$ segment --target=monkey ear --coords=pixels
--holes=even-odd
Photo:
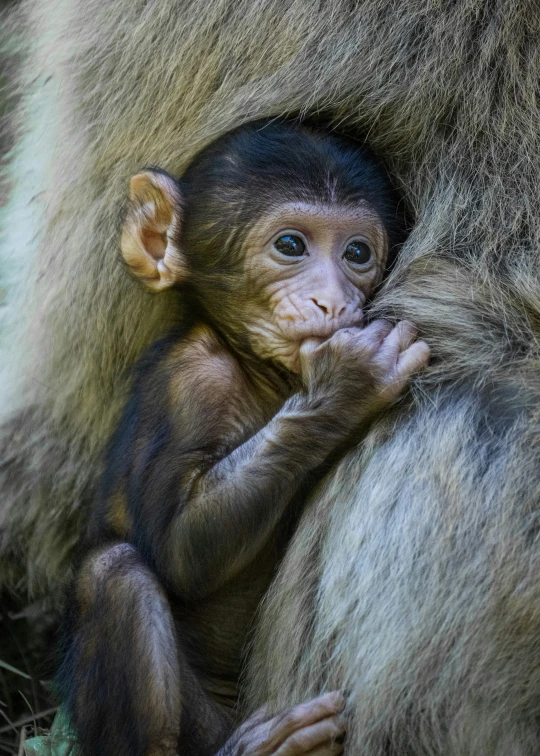
[[[131,206],[122,230],[121,247],[123,258],[134,274],[150,289],[157,292],[170,287],[184,280],[187,276],[187,266],[177,243],[180,228],[182,207],[182,197],[180,188],[174,179],[166,173],[161,171],[148,170],[131,178]]]

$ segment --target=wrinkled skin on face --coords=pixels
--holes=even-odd
[[[290,203],[281,206],[258,221],[256,226],[248,233],[244,244],[249,300],[245,306],[245,323],[251,347],[259,357],[277,362],[293,372],[300,372],[300,348],[306,339],[327,339],[339,329],[362,325],[364,305],[382,278],[388,253],[388,239],[384,226],[375,211],[366,203],[351,208],[309,203]],[[284,238],[286,251],[295,254],[284,254],[278,247]]]

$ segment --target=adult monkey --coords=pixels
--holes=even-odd
[[[116,204],[131,173],[148,161],[180,174],[183,161],[212,137],[250,118],[302,111],[319,112],[350,129],[365,129],[402,185],[418,223],[379,301],[380,312],[412,320],[433,348],[434,362],[409,407],[396,417],[390,438],[374,428],[370,456],[354,456],[335,478],[334,515],[330,521],[323,496],[314,572],[301,529],[289,560],[309,569],[298,586],[306,617],[314,616],[313,637],[298,645],[304,621],[290,632],[281,612],[280,636],[294,641],[259,679],[274,698],[286,678],[282,696],[287,702],[321,684],[311,676],[332,653],[334,676],[350,687],[351,752],[363,743],[367,754],[399,748],[406,753],[527,754],[537,750],[539,606],[536,523],[540,467],[537,458],[539,280],[537,195],[540,184],[538,78],[540,67],[537,5],[531,0],[406,1],[400,3],[296,0],[126,3],[39,0],[22,6],[30,50],[23,80],[29,88],[20,115],[27,127],[12,166],[17,183],[4,223],[5,247],[14,257],[4,267],[20,285],[10,287],[9,361],[2,408],[6,415],[2,437],[2,581],[55,585],[65,572],[97,470],[97,454],[117,414],[123,387],[121,372],[174,314],[166,298],[141,300],[139,292],[124,280],[111,251],[116,242]],[[372,498],[358,495],[375,479]],[[351,564],[370,569],[351,573]]]

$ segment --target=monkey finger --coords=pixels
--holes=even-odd
[[[325,343],[325,340],[320,338],[315,337],[311,337],[304,340],[301,344],[299,351],[301,357],[309,355],[324,343]]]
[[[372,338],[382,343],[390,333],[392,331],[393,327],[390,321],[379,319],[374,321],[373,321],[363,329],[359,329],[359,335]]]
[[[343,695],[337,691],[332,691],[300,704],[281,713],[276,719],[290,724],[291,732],[295,730],[339,714],[343,709],[345,705],[345,701]]]
[[[379,320],[372,323],[363,329],[343,329],[343,332],[348,334],[350,347],[356,351],[359,350],[364,359],[371,359],[380,351],[381,347],[388,335],[392,330],[392,325],[389,321]],[[341,333],[338,330],[337,334]]]
[[[343,719],[337,715],[325,719],[303,728],[290,735],[276,752],[275,756],[298,756],[309,753],[314,749],[324,744],[328,744],[337,739],[342,737],[345,733],[345,725]]]
[[[276,748],[295,732],[306,728],[320,721],[335,717],[343,710],[345,702],[341,692],[330,692],[286,710],[267,723],[270,733],[269,740],[274,744]]]
[[[410,347],[417,335],[417,328],[407,321],[401,321],[395,326],[381,344],[375,362],[384,370],[398,364],[400,354]]]
[[[395,371],[396,378],[399,380],[410,376],[426,367],[429,361],[430,353],[430,349],[426,342],[422,341],[417,341],[400,354]]]
[[[408,321],[400,321],[395,326],[384,341],[383,346],[395,349],[398,353],[406,350],[415,340],[418,334],[418,330],[413,324]]]
[[[308,380],[309,375],[311,370],[314,357],[321,343],[319,339],[315,338],[310,338],[302,342],[298,350],[299,373],[304,381]]]
[[[418,372],[426,366],[429,360],[430,351],[428,346],[423,340],[412,344],[408,349],[401,353],[396,364],[383,382],[381,389],[381,395],[387,400],[392,400],[397,398],[407,384],[410,378],[413,374]]]

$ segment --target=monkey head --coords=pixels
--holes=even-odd
[[[134,177],[131,183],[131,208],[124,225],[121,244],[123,257],[133,272],[154,292],[173,286],[182,286],[191,306],[235,347],[298,373],[300,345],[308,338],[325,340],[339,329],[362,324],[364,304],[382,278],[390,254],[403,237],[405,225],[399,198],[390,185],[382,164],[354,141],[315,131],[293,122],[258,121],[241,127],[217,140],[197,155],[178,182],[162,170],[148,170]]]

